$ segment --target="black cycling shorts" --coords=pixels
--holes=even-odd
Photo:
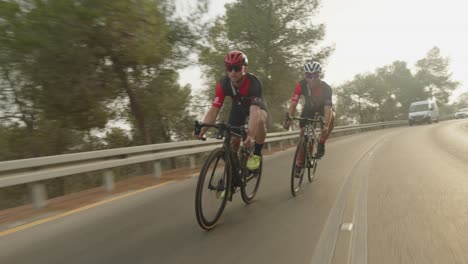
[[[236,105],[236,104],[232,106],[229,117],[229,121],[228,123],[232,126],[240,127],[246,124],[247,118],[249,116],[250,112],[250,107],[248,106],[240,105]],[[237,128],[231,130],[235,133],[240,134],[240,130],[241,129]],[[262,108],[261,109],[266,112],[266,109]]]
[[[229,118],[229,122],[228,122],[231,126],[235,126],[239,127],[245,124],[246,120],[249,115],[249,107],[247,107],[239,105],[233,105],[230,112]],[[231,130],[235,133],[240,134],[240,129],[236,128]]]

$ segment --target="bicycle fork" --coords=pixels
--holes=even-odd
[[[309,138],[309,136],[306,136],[305,138],[305,142],[306,146],[305,146],[307,154],[305,159],[306,167],[311,168],[313,168],[315,164],[316,163],[312,161],[315,159],[313,152],[314,144],[314,139]]]
[[[219,179],[217,181],[214,186],[213,183],[213,182],[216,177],[214,177],[216,172],[214,169],[211,173],[209,182],[208,187],[208,189],[216,192],[217,199],[218,198],[220,198],[225,190],[225,176],[226,174],[224,170],[223,172],[223,176]],[[219,161],[219,159],[218,159],[215,164],[214,168],[216,168]]]

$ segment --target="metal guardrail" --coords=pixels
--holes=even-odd
[[[112,168],[128,165],[146,162],[154,162],[153,169],[153,176],[157,178],[161,178],[161,160],[175,157],[191,155],[190,160],[191,167],[195,167],[195,159],[193,154],[204,153],[222,145],[222,141],[213,139],[209,139],[205,142],[199,141],[189,141],[149,145],[114,149],[35,158],[0,162],[0,188],[10,186],[27,183],[32,183],[32,194],[34,203],[37,208],[44,207],[47,195],[45,192],[45,186],[39,181],[55,178],[68,176],[76,174],[104,170],[104,182],[107,190],[112,190],[114,184]],[[401,121],[382,122],[369,124],[335,127],[331,135],[333,137],[370,130],[399,126],[407,124],[407,120]],[[286,132],[267,133],[266,146],[270,150],[272,142],[280,142],[281,146],[283,141],[292,140],[298,137],[298,131],[290,131]]]

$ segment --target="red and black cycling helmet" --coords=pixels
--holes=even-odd
[[[247,56],[242,52],[240,51],[230,51],[225,57],[224,61],[225,65],[238,66],[247,66],[248,62]]]

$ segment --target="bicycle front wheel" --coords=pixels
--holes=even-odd
[[[244,163],[242,172],[241,189],[241,194],[243,201],[247,204],[251,203],[255,196],[259,187],[261,177],[262,173],[263,163],[263,157],[260,162],[260,164],[259,168],[254,171],[251,171],[246,168]]]
[[[305,170],[305,161],[307,158],[306,144],[305,143],[304,138],[301,138],[297,146],[293,161],[292,167],[291,178],[291,192],[293,196],[296,196],[298,193],[302,184],[304,174]]]
[[[309,153],[307,160],[308,178],[309,182],[312,182],[315,178],[315,174],[317,167],[318,163],[318,159],[316,159],[314,154],[311,153],[316,153],[316,148],[317,148],[315,143],[314,140],[311,140],[308,145],[309,145],[309,149],[308,153]]]
[[[225,207],[229,195],[229,191],[231,180],[231,173],[224,148],[218,148],[213,150],[204,164],[200,172],[197,185],[195,201],[196,216],[198,224],[205,230],[209,230],[215,227]]]

